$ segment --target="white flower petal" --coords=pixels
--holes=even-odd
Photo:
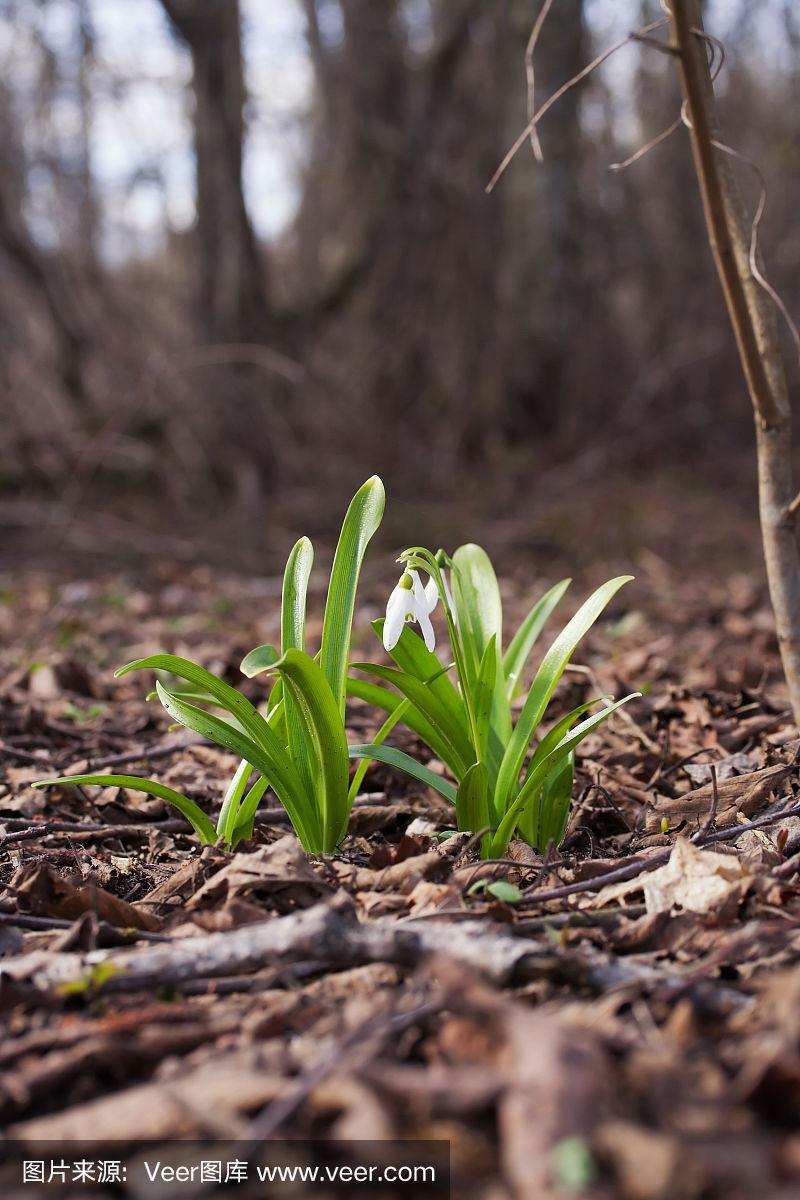
[[[436,607],[439,599],[439,594],[435,579],[430,577],[424,589],[427,605],[428,613],[432,613]]]
[[[434,629],[427,611],[425,607],[418,607],[416,613],[416,620],[418,621],[424,640],[426,648],[432,653],[435,649],[435,636]]]
[[[410,590],[402,588],[398,585],[391,594],[387,603],[386,616],[383,629],[383,644],[387,652],[391,651],[397,643],[402,632],[407,613],[414,614],[413,594]]]

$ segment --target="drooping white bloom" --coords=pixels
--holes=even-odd
[[[406,621],[416,622],[419,626],[427,649],[432,652],[435,647],[435,636],[430,616],[438,601],[438,591],[433,577],[424,587],[416,570],[406,569],[391,594],[387,603],[386,616],[383,629],[383,643],[386,650],[391,651],[398,642]]]

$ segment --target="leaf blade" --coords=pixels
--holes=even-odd
[[[578,643],[621,587],[631,580],[632,576],[618,576],[598,588],[587,599],[553,642],[543,659],[505,751],[497,780],[497,811],[506,812],[515,791],[524,759],[534,733],[542,718],[555,688]]]
[[[35,782],[32,787],[39,788],[65,784],[70,785],[86,784],[111,787],[116,786],[154,796],[164,800],[178,810],[189,822],[203,843],[214,844],[218,838],[213,823],[198,805],[188,797],[161,783],[141,777],[100,773],[89,773],[55,778]]]
[[[536,641],[545,623],[560,601],[571,583],[571,579],[565,578],[551,588],[534,604],[515,634],[503,658],[503,668],[507,684],[507,693],[509,701],[513,699],[520,676]]]
[[[275,666],[291,696],[293,710],[299,722],[303,743],[312,753],[315,794],[324,852],[332,852],[346,829],[348,816],[349,762],[344,723],[330,686],[320,666],[302,649],[288,649]]]
[[[385,506],[385,491],[381,480],[373,475],[358,491],[351,502],[344,519],[332,566],[323,622],[320,657],[320,664],[343,718],[345,709],[346,683],[356,591],[362,563],[367,546],[380,524]]]
[[[454,805],[456,801],[456,788],[450,783],[403,752],[393,747],[377,744],[355,744],[349,746],[349,754],[351,758],[370,758],[400,770],[433,789]]]

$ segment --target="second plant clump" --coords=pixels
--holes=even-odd
[[[519,681],[540,632],[571,581],[557,583],[536,603],[504,649],[502,606],[496,576],[488,556],[478,545],[463,545],[451,556],[413,546],[399,557],[405,569],[388,601],[386,618],[372,623],[395,666],[349,661],[357,589],[366,548],[381,523],[386,498],[381,480],[373,476],[359,489],[347,510],[331,568],[319,650],[310,653],[305,636],[307,591],[314,548],[305,536],[292,548],[284,574],[281,611],[281,647],[259,646],[244,658],[240,669],[249,678],[264,674],[273,681],[264,704],[258,709],[240,692],[195,663],[171,654],[158,654],[127,664],[116,675],[142,669],[158,671],[155,693],[173,720],[242,758],[222,800],[216,826],[194,800],[156,781],[134,776],[94,773],[41,781],[37,786],[84,783],[123,787],[161,797],[185,815],[203,844],[221,840],[228,849],[252,834],[257,809],[268,787],[284,807],[306,852],[332,854],[345,837],[352,806],[370,762],[380,760],[435,789],[455,806],[455,827],[479,837],[482,857],[502,857],[511,837],[520,836],[540,851],[564,838],[571,804],[575,746],[636,692],[613,704],[605,696],[581,705],[552,725],[532,749],[556,686],[579,641],[630,576],[615,577],[591,594],[547,650],[523,701]],[[347,694],[377,706],[387,717],[372,743],[348,746],[344,724]],[[384,741],[399,722],[414,731],[451,773],[454,784]],[[436,657],[432,612],[442,601],[450,652],[444,664]],[[588,711],[602,700],[603,708],[587,717]],[[350,759],[361,760],[350,778]],[[522,705],[514,720],[517,697]],[[417,622],[422,638],[410,626]]]

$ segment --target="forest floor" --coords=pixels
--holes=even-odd
[[[453,825],[445,802],[374,763],[341,854],[314,862],[302,853],[279,809],[265,807],[253,838],[232,854],[198,847],[189,830],[160,800],[108,788],[32,790],[32,779],[103,766],[158,777],[215,811],[234,763],[229,755],[173,730],[138,678],[112,679],[115,666],[158,648],[184,653],[236,682],[240,658],[252,646],[275,638],[280,580],[213,575],[200,569],[150,571],[145,582],[111,574],[77,582],[25,569],[0,594],[0,1020],[0,1106],[5,1137],[23,1140],[225,1138],[425,1139],[449,1141],[454,1196],[486,1200],[582,1195],[597,1200],[740,1200],[800,1195],[800,741],[786,709],[770,615],[760,581],[740,572],[690,580],[650,552],[636,561],[637,578],[584,643],[556,695],[558,712],[601,692],[645,694],[582,744],[570,832],[558,856],[546,861],[519,843],[500,864],[480,864],[466,834],[439,843],[430,835]],[[522,579],[512,572],[502,583],[511,623],[553,579]],[[392,582],[367,575],[356,622],[363,635]],[[514,882],[524,897],[510,904],[473,885],[486,879]],[[358,742],[374,731],[365,710],[353,707],[350,726]],[[594,578],[573,587],[562,607],[569,612]],[[397,744],[422,752],[402,733]]]

